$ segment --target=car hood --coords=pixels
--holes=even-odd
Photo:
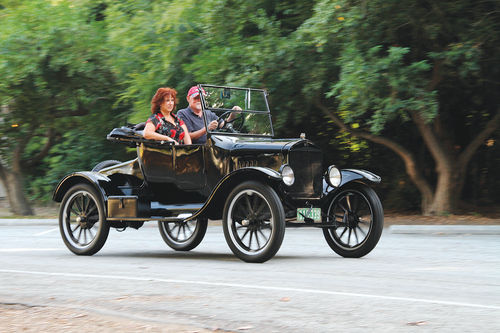
[[[304,144],[312,144],[309,140],[303,139],[276,139],[264,137],[246,137],[232,136],[212,135],[211,138],[213,144],[219,148],[229,151],[233,156],[238,155],[263,154],[261,153],[270,154],[275,154],[282,153],[286,155],[289,150],[294,146]]]

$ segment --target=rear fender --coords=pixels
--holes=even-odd
[[[277,190],[282,178],[281,174],[275,170],[263,167],[244,167],[236,170],[225,176],[215,187],[203,207],[189,219],[193,219],[201,215],[205,216],[211,219],[218,219],[222,218],[223,210],[226,199],[234,187],[243,182],[252,180],[261,182],[269,185]]]
[[[100,173],[96,172],[85,171],[83,172],[78,172],[72,173],[63,178],[59,183],[56,188],[53,195],[53,200],[57,202],[61,202],[64,196],[69,189],[73,186],[77,184],[82,183],[88,184],[94,187],[100,195],[103,203],[105,204],[107,200],[108,196],[114,194],[115,190],[110,179],[106,176]]]

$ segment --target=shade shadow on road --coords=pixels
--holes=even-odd
[[[168,259],[191,260],[218,261],[227,261],[244,262],[230,253],[199,252],[157,252],[159,251],[151,252],[134,252],[126,251],[128,252],[112,253],[106,253],[102,252],[94,256],[96,257],[117,258],[135,258],[158,259]],[[299,260],[307,258],[312,259],[341,259],[345,260],[345,258],[338,257],[334,255],[330,256],[311,256],[310,254],[298,255],[278,255],[269,260],[272,261]]]

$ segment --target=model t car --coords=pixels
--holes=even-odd
[[[378,197],[369,184],[381,182],[379,177],[365,170],[340,169],[333,165],[324,167],[322,151],[314,143],[304,138],[275,140],[266,91],[257,89],[199,85],[203,110],[210,110],[218,115],[220,127],[208,132],[206,144],[179,145],[143,139],[140,126],[126,126],[112,130],[107,139],[136,147],[138,157],[127,162],[105,161],[95,166],[93,170],[72,173],[60,181],[54,193],[54,201],[61,202],[59,220],[60,232],[67,247],[78,255],[93,255],[105,245],[110,228],[124,229],[130,227],[138,229],[147,221],[158,221],[159,231],[166,244],[175,250],[186,251],[193,249],[203,240],[209,219],[222,221],[225,238],[232,252],[246,262],[263,262],[273,257],[281,246],[286,227],[313,227],[322,229],[326,242],[338,254],[345,257],[361,257],[369,253],[377,244],[383,228],[383,209]],[[233,111],[233,106],[239,106],[243,110]]]

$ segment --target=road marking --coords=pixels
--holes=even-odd
[[[56,273],[35,271],[11,270],[0,269],[0,273],[29,274],[35,275],[58,276],[75,278],[91,278],[110,279],[134,281],[155,282],[175,283],[199,285],[228,287],[250,289],[295,292],[311,294],[315,294],[332,295],[354,297],[378,299],[422,303],[478,308],[500,310],[500,306],[469,303],[416,298],[387,296],[381,295],[341,292],[314,289],[310,289],[287,287],[265,286],[239,284],[235,283],[211,282],[171,279],[165,279],[150,277],[137,277],[109,275],[86,274],[74,273]]]
[[[49,233],[59,230],[59,228],[55,228],[53,229],[52,229],[42,232],[36,234],[33,236],[39,236]]]
[[[0,252],[24,252],[43,251],[55,251],[62,250],[59,248],[3,248],[5,249],[0,249]]]

